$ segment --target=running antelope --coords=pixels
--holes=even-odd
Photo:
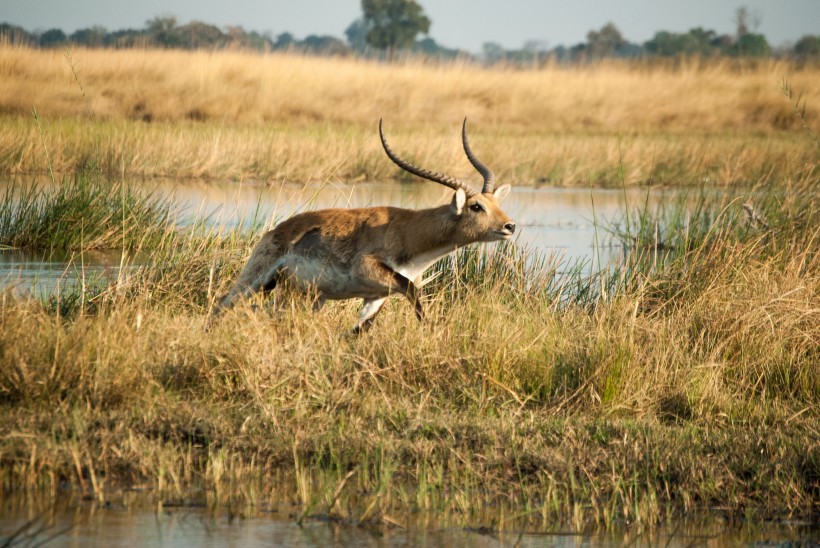
[[[257,292],[271,292],[280,281],[287,279],[299,289],[316,291],[315,311],[321,308],[325,300],[362,298],[364,305],[353,329],[355,333],[369,329],[387,298],[392,294],[404,295],[412,303],[419,321],[424,318],[419,289],[422,284],[422,273],[436,261],[461,247],[477,242],[490,242],[512,238],[516,225],[499,207],[499,202],[510,192],[507,184],[495,188],[493,172],[474,155],[468,143],[466,118],[462,128],[462,142],[466,156],[485,181],[481,193],[455,177],[420,168],[402,159],[393,152],[385,137],[380,119],[379,130],[382,145],[388,157],[401,168],[415,175],[452,188],[455,192],[449,204],[435,208],[414,210],[391,207],[376,207],[352,209],[327,209],[300,213],[284,221],[263,236],[234,285],[218,304],[214,314],[218,315],[242,297]]]

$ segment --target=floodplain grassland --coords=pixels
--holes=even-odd
[[[751,184],[774,178],[789,178],[816,161],[816,148],[801,136],[800,123],[780,89],[784,79],[807,98],[820,96],[820,68],[781,61],[684,61],[666,64],[610,62],[580,66],[545,65],[539,68],[486,68],[469,62],[431,63],[415,59],[395,65],[350,58],[322,58],[276,53],[133,50],[34,50],[0,45],[0,172],[11,174],[43,173],[47,164],[60,173],[78,172],[92,166],[113,175],[218,178],[270,182],[338,179],[342,181],[379,180],[396,177],[398,172],[382,155],[376,129],[380,116],[397,148],[420,164],[461,176],[471,175],[458,144],[458,129],[465,115],[472,121],[474,146],[503,179],[519,184],[578,186],[650,183],[679,186]],[[804,102],[808,119],[817,119],[818,106],[812,101]]]
[[[441,271],[425,292],[430,321],[420,325],[403,299],[392,299],[366,337],[347,335],[359,303],[331,303],[315,314],[308,299],[277,292],[272,303],[243,303],[205,331],[208,308],[236,275],[255,236],[242,231],[221,232],[202,223],[183,232],[155,226],[141,239],[152,254],[151,262],[99,288],[90,279],[44,302],[22,299],[6,290],[0,303],[0,481],[5,495],[51,496],[66,485],[98,502],[121,501],[135,485],[163,504],[203,504],[248,516],[284,504],[296,520],[319,518],[382,526],[459,526],[492,530],[598,530],[633,525],[640,531],[710,510],[744,520],[791,518],[816,520],[820,504],[820,219],[813,180],[802,179],[783,192],[753,191],[766,226],[747,222],[741,207],[710,193],[694,211],[634,212],[617,234],[634,252],[616,270],[558,275],[566,266],[512,244],[493,249],[469,249],[435,267]],[[73,184],[97,186],[104,199],[108,183],[77,180]]]
[[[629,525],[638,531],[708,510],[745,520],[800,518],[816,522],[820,508],[820,206],[817,196],[817,145],[801,126],[818,118],[811,100],[801,118],[779,88],[782,70],[795,90],[819,97],[817,72],[769,62],[743,68],[724,63],[647,66],[548,67],[535,71],[410,62],[402,65],[228,52],[73,51],[70,62],[61,53],[1,48],[0,53],[0,169],[8,174],[52,172],[60,183],[34,191],[12,186],[0,212],[0,246],[77,250],[112,248],[151,259],[101,285],[86,279],[43,302],[5,290],[0,306],[0,496],[56,496],[66,485],[100,503],[120,500],[136,486],[157,504],[208,504],[247,515],[287,502],[297,521],[317,517],[375,526],[460,526],[492,531],[620,528]],[[647,181],[706,187],[695,207],[630,212],[610,228],[630,253],[614,268],[593,274],[513,244],[466,250],[434,267],[440,274],[425,289],[430,321],[419,325],[405,301],[392,298],[366,337],[346,335],[360,303],[339,301],[313,314],[309,300],[277,292],[270,302],[244,302],[205,331],[209,307],[234,279],[267,218],[248,231],[196,223],[181,230],[173,223],[173,204],[117,184],[123,174],[350,181],[394,176],[374,136],[377,117],[387,117],[389,133],[414,160],[440,170],[464,164],[457,131],[463,114],[475,120],[474,146],[499,175],[525,182],[628,184]],[[740,182],[758,217],[747,218],[740,202],[709,187]]]

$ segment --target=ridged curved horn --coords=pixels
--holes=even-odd
[[[489,168],[474,155],[469,145],[467,134],[467,118],[465,117],[462,130],[462,138],[464,150],[469,160],[478,172],[482,175],[484,182],[482,193],[492,193],[494,189],[494,174]]]
[[[382,128],[382,120],[380,117],[379,126],[379,133],[383,147],[388,157],[396,164],[403,169],[413,174],[426,179],[439,183],[455,190],[462,189],[468,197],[476,196],[477,191],[462,181],[454,177],[420,168],[402,159],[395,154],[388,144]]]

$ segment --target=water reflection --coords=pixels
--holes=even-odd
[[[311,185],[280,184],[270,185],[165,180],[158,182],[136,182],[130,183],[172,198],[179,206],[178,221],[183,226],[201,218],[216,226],[234,227],[239,224],[249,225],[256,220],[271,225],[300,211],[333,207],[362,207],[382,205],[410,208],[430,207],[447,203],[453,194],[449,189],[428,182],[346,184],[330,183]],[[569,265],[581,260],[591,267],[601,263],[605,264],[622,252],[601,228],[611,220],[621,217],[626,208],[655,207],[674,198],[675,191],[638,189],[618,190],[515,187],[502,205],[505,210],[518,224],[517,243],[547,254],[554,254]],[[82,279],[117,278],[123,260],[118,252],[71,254],[29,253],[17,250],[0,250],[0,285],[17,287],[18,292],[46,293],[61,284],[72,283]]]
[[[729,545],[794,546],[810,545],[818,530],[809,523],[763,522],[748,524],[726,522],[719,514],[681,521],[665,527],[646,529],[626,526],[606,532],[580,534],[563,530],[535,532],[513,530],[499,531],[452,526],[435,528],[402,527],[389,520],[362,525],[352,523],[314,519],[298,524],[289,516],[287,508],[274,507],[241,515],[210,510],[203,507],[159,508],[141,505],[85,503],[52,507],[45,511],[6,498],[0,520],[0,545],[87,547],[166,546],[347,546],[387,547],[410,546],[467,546],[474,547],[519,546],[527,547],[544,546],[568,547],[573,546],[725,546]]]
[[[27,294],[37,297],[49,296],[58,288],[79,285],[95,286],[106,285],[116,280],[123,270],[125,263],[132,267],[134,263],[117,251],[54,252],[11,249],[0,251],[0,287],[11,288],[18,294]]]

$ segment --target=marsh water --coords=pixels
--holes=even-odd
[[[128,183],[170,198],[175,205],[176,221],[183,226],[201,219],[213,226],[231,228],[239,224],[250,225],[254,220],[274,223],[300,211],[332,207],[362,207],[384,205],[411,208],[424,208],[446,203],[453,192],[431,183],[384,183],[304,185],[286,184],[267,185],[230,182],[169,181]],[[501,205],[517,223],[516,242],[567,266],[581,262],[589,269],[617,258],[623,252],[606,229],[624,216],[626,211],[647,207],[654,209],[678,197],[681,191],[658,189],[572,189],[516,187]],[[59,287],[87,279],[116,279],[122,266],[150,261],[150,257],[129,257],[126,262],[119,252],[49,253],[0,248],[0,286],[14,286],[17,292],[46,296]],[[0,191],[10,182],[0,182]]]
[[[626,525],[607,531],[578,533],[558,527],[553,530],[530,530],[513,526],[500,531],[471,526],[465,523],[439,521],[436,516],[388,516],[362,524],[316,516],[297,523],[298,507],[290,503],[260,504],[255,509],[236,512],[210,507],[205,503],[179,506],[145,505],[143,493],[104,503],[75,500],[70,494],[46,505],[19,498],[4,500],[0,509],[0,546],[111,547],[140,546],[294,546],[309,547],[332,546],[361,547],[444,546],[452,547],[543,546],[567,547],[652,546],[682,547],[705,546],[813,546],[820,538],[816,523],[789,521],[744,523],[726,521],[717,513],[680,521],[670,526],[648,529]],[[410,524],[421,519],[424,523]]]

